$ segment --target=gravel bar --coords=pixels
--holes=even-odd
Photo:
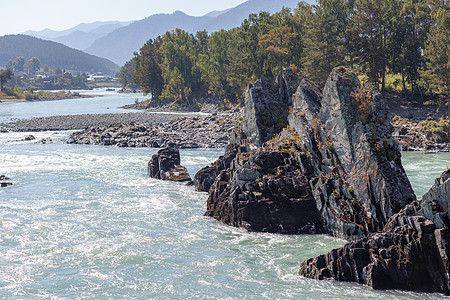
[[[195,117],[191,114],[187,114],[145,113],[140,112],[136,113],[103,114],[66,115],[64,116],[56,116],[36,118],[24,120],[20,120],[6,123],[0,123],[0,131],[32,132],[48,131],[84,129],[88,127],[97,126],[110,126],[116,124],[128,124],[136,122],[145,124],[160,123],[165,123],[181,117]]]

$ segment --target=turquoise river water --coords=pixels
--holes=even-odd
[[[70,145],[63,143],[71,132],[44,132],[35,134],[37,138],[53,137],[54,143],[46,145],[21,141],[28,133],[0,133],[0,173],[11,176],[14,186],[0,190],[0,298],[9,299],[277,299],[441,299],[442,295],[394,291],[375,291],[363,285],[306,279],[296,275],[301,261],[344,245],[346,241],[323,235],[307,235],[293,236],[253,233],[227,226],[204,216],[207,194],[195,192],[194,188],[180,183],[164,182],[148,178],[146,174],[147,161],[158,149],[145,148],[136,149],[96,146]],[[433,183],[435,178],[450,165],[450,154],[425,154],[403,153],[404,165],[417,194],[422,195]],[[182,162],[192,174],[216,159],[224,150],[181,150]]]

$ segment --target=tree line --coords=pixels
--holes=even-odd
[[[168,98],[186,103],[196,98],[211,96],[234,102],[241,101],[248,83],[262,76],[276,77],[283,67],[291,66],[322,85],[333,67],[341,65],[349,66],[365,74],[367,80],[384,93],[387,75],[398,74],[404,94],[442,93],[448,95],[450,74],[449,69],[450,10],[448,0],[319,0],[316,6],[302,2],[293,10],[285,8],[274,15],[264,12],[250,15],[239,27],[227,31],[223,30],[209,34],[204,31],[191,34],[179,29],[167,33],[153,40],[149,40],[119,72],[119,79],[124,86],[137,84],[154,98]]]

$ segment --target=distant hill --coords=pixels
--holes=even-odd
[[[117,29],[132,23],[130,22],[125,22],[112,21],[108,22],[103,22],[83,23],[67,30],[57,31],[46,29],[39,31],[25,31],[23,34],[47,40],[54,41],[79,50],[83,50],[91,46],[94,41],[112,32]]]
[[[58,67],[62,69],[67,69],[84,72],[102,72],[106,74],[114,74],[119,70],[119,66],[108,60],[76,50],[55,42],[44,40],[25,35],[7,35],[0,38],[0,66],[5,67],[9,60],[13,60],[19,56],[23,56],[27,60],[33,57],[39,58],[41,62],[41,66],[47,65],[53,69]]]
[[[189,16],[179,11],[172,14],[161,14],[153,15],[145,19],[131,23],[130,25],[120,28],[97,40],[90,47],[86,49],[86,52],[109,59],[120,65],[132,58],[134,52],[139,50],[148,39],[154,38],[176,28],[180,28],[186,31],[194,33],[201,30],[206,30],[210,33],[221,29],[230,29],[241,25],[242,21],[247,18],[249,14],[263,11],[267,11],[273,13],[280,11],[283,6],[291,8],[295,8],[299,1],[297,0],[250,0],[238,6],[222,12],[213,12],[201,17],[195,17]]]

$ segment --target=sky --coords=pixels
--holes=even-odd
[[[15,34],[30,30],[38,31],[47,28],[54,30],[61,30],[68,29],[82,23],[88,23],[98,21],[129,21],[142,19],[151,15],[159,13],[171,13],[178,10],[194,16],[200,16],[215,10],[222,10],[234,7],[246,1],[247,0],[134,0],[40,0],[10,0],[2,1],[0,13],[0,36],[7,34]]]

